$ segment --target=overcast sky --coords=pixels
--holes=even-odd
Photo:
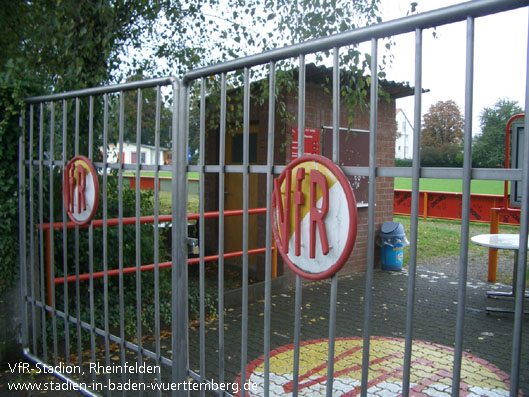
[[[520,106],[524,107],[528,26],[529,13],[526,6],[525,8],[480,18],[475,21],[473,128],[474,134],[480,132],[479,115],[484,107],[491,107],[500,97],[518,101]],[[433,30],[423,31],[423,88],[430,89],[429,93],[423,94],[422,107],[422,114],[426,113],[431,105],[439,101],[453,99],[464,113],[465,74],[466,22],[443,26],[436,30],[436,39],[432,35]],[[409,81],[413,86],[414,78],[414,34],[395,37],[396,45],[390,50],[394,57],[393,63],[388,72],[388,79],[398,81]],[[382,0],[383,20],[397,19],[406,15],[411,1],[407,0]],[[463,2],[459,0],[418,0],[418,11],[422,12]],[[413,123],[414,111],[413,97],[397,101],[397,106],[404,110]]]

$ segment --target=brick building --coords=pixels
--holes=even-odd
[[[328,158],[332,158],[332,87],[325,86],[332,84],[332,69],[311,65],[306,66],[305,123],[306,131],[314,133],[314,145],[305,138],[305,154],[313,149]],[[340,109],[340,165],[368,167],[369,155],[369,111],[356,108],[350,120],[350,111],[343,100]],[[378,105],[377,154],[376,161],[377,167],[394,167],[396,126],[395,116],[396,112],[395,99],[413,95],[413,89],[407,85],[392,82],[382,81],[379,86],[388,94],[380,97]],[[367,258],[368,190],[368,178],[364,176],[350,176],[358,207],[358,231],[355,246],[350,257],[340,272],[344,274],[365,270]],[[280,99],[291,118],[287,120],[276,111],[274,147],[274,165],[287,165],[296,151],[292,136],[297,123],[296,119],[298,104],[296,92],[283,92]],[[242,164],[242,129],[232,128],[227,125],[226,145],[225,204],[225,210],[242,209],[242,174],[230,172],[229,165]],[[265,165],[267,157],[268,119],[268,102],[250,100],[250,165]],[[376,225],[378,230],[382,222],[393,219],[393,178],[376,178]],[[226,217],[224,253],[242,250],[242,217]],[[264,174],[250,173],[249,208],[266,207],[266,178]],[[249,215],[249,249],[265,247],[265,215]],[[206,173],[206,211],[218,211],[218,175]],[[219,130],[209,130],[207,134],[206,165],[219,165]],[[216,253],[218,245],[218,221],[212,219],[206,221],[206,249],[208,253]],[[249,275],[256,280],[264,280],[264,255],[250,255],[249,260]],[[278,258],[278,274],[294,280],[294,273]],[[240,258],[225,260],[226,265],[240,266]]]

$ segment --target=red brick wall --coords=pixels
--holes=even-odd
[[[394,166],[395,141],[396,127],[395,117],[396,109],[394,100],[381,99],[378,104],[377,135],[377,143],[376,148],[377,154],[376,167]],[[316,83],[307,83],[305,100],[306,104],[305,124],[306,128],[319,128],[323,126],[332,126],[332,101],[331,94],[325,92],[321,85]],[[367,260],[368,224],[368,207],[358,208],[358,227],[355,245],[350,257],[339,274],[347,274],[360,271],[365,271]],[[393,178],[377,178],[376,187],[375,235],[370,238],[376,238],[381,225],[385,221],[391,221],[393,217]],[[369,110],[355,109],[352,124],[348,126],[349,111],[343,102],[340,107],[340,127],[348,127],[359,129],[369,129]],[[286,98],[288,112],[297,116],[297,98],[293,94]],[[293,281],[295,276],[288,266],[284,266],[286,275]],[[377,266],[380,266],[378,246],[375,250],[375,258]],[[290,125],[284,125],[284,129],[289,130]],[[364,150],[370,150],[367,146]]]
[[[381,99],[378,104],[377,157],[377,167],[394,166],[396,124],[395,119],[395,100]],[[305,127],[310,128],[319,128],[323,126],[332,126],[332,102],[331,95],[325,92],[320,84],[307,82],[306,93]],[[274,145],[274,165],[286,165],[290,156],[287,139],[293,126],[297,126],[297,100],[296,93],[284,94],[286,108],[290,115],[294,116],[294,120],[284,121],[276,113]],[[358,231],[354,250],[339,274],[345,274],[365,270],[367,261],[368,221],[368,208],[358,208]],[[376,178],[376,196],[375,235],[370,237],[375,239],[382,223],[393,219],[393,178]],[[258,164],[266,164],[267,155],[268,109],[267,103],[259,107],[252,102],[251,122],[259,121],[258,150]],[[206,180],[206,210],[216,210],[218,203],[218,176],[208,176]],[[218,133],[209,132],[206,159],[206,164],[218,164]],[[354,116],[350,128],[369,129],[369,110],[355,109]],[[206,243],[212,252],[217,252],[217,221],[211,221],[207,231]],[[266,174],[258,177],[258,207],[266,207]],[[258,226],[258,246],[264,247],[266,219],[264,215],[259,215]],[[257,279],[264,279],[264,254],[258,259],[256,267],[249,271]],[[342,103],[340,117],[340,127],[348,127],[349,112],[346,106]],[[283,272],[293,280],[294,274],[281,260],[279,255],[279,275]],[[376,246],[376,260],[379,267],[379,250]]]

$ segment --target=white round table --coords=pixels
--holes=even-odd
[[[514,258],[513,275],[512,288],[510,292],[503,292],[491,291],[487,292],[487,296],[491,296],[514,297],[516,293],[517,274],[518,264],[519,234],[484,234],[471,237],[471,242],[475,244],[490,248],[510,250],[514,250]],[[506,310],[487,307],[487,311],[502,312],[513,312]],[[529,297],[526,293],[525,298]]]
[[[519,251],[519,234],[482,234],[471,237],[471,242],[475,244],[491,248],[512,250]]]

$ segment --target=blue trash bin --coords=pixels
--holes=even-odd
[[[409,244],[404,231],[402,224],[395,222],[383,222],[379,236],[379,245],[381,246],[382,262],[382,269],[392,271],[401,271],[403,264],[403,248]]]

